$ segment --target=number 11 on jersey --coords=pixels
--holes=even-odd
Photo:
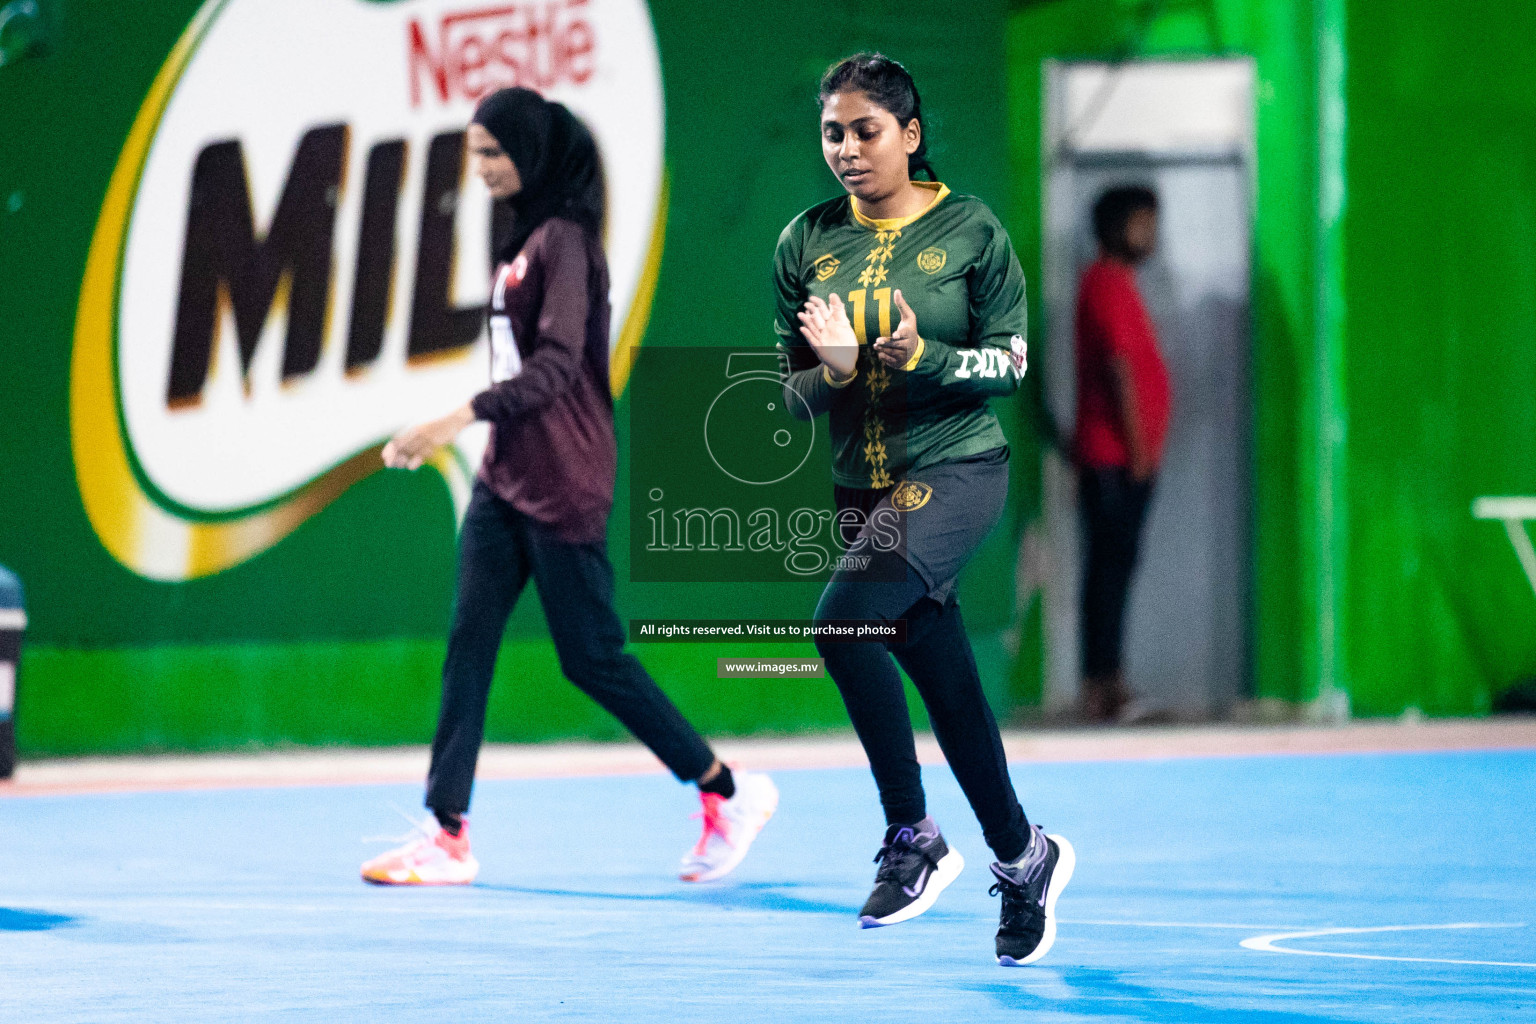
[[[848,301],[852,308],[852,325],[859,345],[868,344],[866,321],[865,321],[867,289],[858,289],[848,292]],[[873,296],[878,307],[878,337],[889,337],[891,333],[890,314],[892,289],[888,287],[874,290]]]

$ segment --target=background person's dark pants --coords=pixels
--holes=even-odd
[[[1084,673],[1089,679],[1101,680],[1116,676],[1121,672],[1125,612],[1130,585],[1138,557],[1142,530],[1153,489],[1153,480],[1137,483],[1125,467],[1082,467],[1079,471],[1079,498],[1086,543],[1086,565],[1082,593],[1082,646]]]
[[[454,613],[443,674],[443,695],[428,777],[426,805],[435,811],[461,814],[468,809],[496,657],[510,613],[531,574],[535,583],[564,675],[620,721],[682,781],[695,780],[713,765],[713,752],[634,657],[623,650],[625,635],[613,606],[613,572],[602,541],[576,545],[559,540],[548,527],[525,516],[477,481],[460,533],[458,574]]]
[[[952,599],[942,605],[928,597],[925,581],[895,552],[878,552],[863,573],[835,573],[816,608],[817,621],[845,619],[907,621],[906,643],[817,641],[818,652],[838,687],[871,766],[888,824],[914,824],[926,816],[925,799],[904,688],[891,654],[911,678],[926,707],[938,743],[983,828],[985,840],[1001,862],[1015,861],[1027,847],[1029,826],[1012,786],[998,729],[984,693],[958,605]]]

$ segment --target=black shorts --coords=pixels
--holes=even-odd
[[[1008,491],[1008,446],[1002,446],[974,456],[938,463],[909,473],[903,480],[888,488],[862,489],[834,485],[834,495],[848,556],[857,556],[871,548],[897,551],[925,582],[928,597],[943,604],[950,598],[959,573],[1002,518]],[[832,578],[861,578],[856,568],[839,568]],[[843,516],[854,509],[859,515]]]

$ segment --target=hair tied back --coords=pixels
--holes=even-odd
[[[909,156],[909,177],[915,178],[920,171],[926,173],[930,180],[937,181],[937,176],[927,158],[927,131],[922,117],[920,96],[913,77],[901,63],[878,52],[861,52],[842,59],[830,67],[822,77],[818,92],[818,101],[822,106],[836,93],[852,90],[864,92],[874,102],[891,113],[901,127],[905,128],[912,120],[917,120],[922,131],[917,149]]]

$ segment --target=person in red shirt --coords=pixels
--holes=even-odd
[[[1157,198],[1149,188],[1123,185],[1106,191],[1093,206],[1093,226],[1101,249],[1081,279],[1076,312],[1077,429],[1073,452],[1079,475],[1079,499],[1086,539],[1086,570],[1082,589],[1083,713],[1089,721],[1114,721],[1131,700],[1122,671],[1123,628],[1128,591],[1137,560],[1142,529],[1163,452],[1171,408],[1170,383],[1153,326],[1138,289],[1134,269],[1154,251],[1157,231]]]

